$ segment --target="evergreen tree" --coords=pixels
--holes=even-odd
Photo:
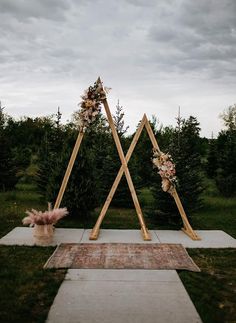
[[[210,179],[211,178],[215,178],[217,171],[218,165],[218,161],[217,144],[217,140],[213,139],[209,139],[208,148],[208,153],[206,167],[206,172]]]
[[[217,142],[218,162],[218,166],[216,180],[217,187],[219,191],[222,195],[228,197],[236,195],[236,169],[235,165],[236,157],[236,130],[232,129],[233,130],[229,129],[225,131],[221,131],[218,137]]]
[[[85,134],[77,156],[63,197],[61,205],[67,207],[71,215],[77,216],[86,221],[86,218],[98,203],[98,199],[100,188],[98,184],[96,151],[95,147],[98,140],[101,123],[98,120]],[[44,195],[45,199],[54,203],[58,193],[68,164],[76,139],[78,135],[78,131],[73,123],[63,127],[55,123],[45,137],[41,146],[41,150],[39,162],[39,169],[37,182],[40,190]],[[98,131],[96,136],[96,129]]]
[[[146,187],[150,187],[152,184],[152,171],[153,167],[152,160],[152,154],[153,148],[152,143],[147,133],[145,127],[143,131],[144,132],[142,132],[131,159],[131,164],[134,161],[136,164],[136,168],[135,170],[138,177],[135,179],[137,180],[136,185],[140,188]],[[158,127],[158,121],[153,115],[151,120],[149,120],[151,127],[155,136],[158,136],[161,128],[159,130]]]
[[[173,132],[168,151],[172,156],[176,166],[176,172],[178,180],[178,184],[177,189],[181,200],[186,211],[189,217],[191,212],[201,207],[201,198],[200,196],[203,189],[202,186],[202,176],[201,157],[199,152],[200,146],[200,138],[199,134],[200,130],[199,123],[195,117],[190,116],[187,120],[178,118],[177,122],[177,126]],[[155,173],[154,178],[155,178],[153,188],[155,203],[155,208],[159,213],[169,215],[169,219],[175,221],[180,218],[176,204],[170,194],[163,192],[161,188],[161,179],[159,175]]]
[[[236,157],[236,104],[227,108],[220,116],[222,119],[226,128],[226,130],[221,131],[218,136],[216,144],[217,154],[217,169],[216,182],[219,192],[224,196],[228,197],[235,196],[236,192],[236,169],[235,165]]]
[[[7,116],[3,113],[4,108],[2,106],[0,101],[0,190],[4,190],[2,191],[8,190],[14,188],[15,184],[17,183],[17,179],[16,175],[17,169],[16,165],[14,161],[11,147],[11,143],[9,139],[6,134],[5,128],[7,123]]]
[[[124,117],[123,106],[120,106],[119,99],[116,106],[116,108],[115,115],[113,115],[113,119],[116,130],[120,138],[124,138],[122,137],[126,134],[129,127],[130,126],[125,126],[124,119]]]
[[[225,127],[229,130],[236,130],[236,104],[233,105],[228,107],[220,116],[224,123]]]
[[[102,182],[102,198],[104,203],[107,196],[110,190],[118,172],[121,166],[121,163],[114,140],[111,131],[106,143],[107,149],[104,156]],[[129,190],[127,181],[125,175],[123,175],[111,203],[112,206],[119,207],[132,207],[133,203],[131,195]],[[118,101],[116,108],[115,115],[113,115],[114,123],[125,155],[126,151],[127,152],[129,144],[129,139],[125,135],[128,129],[125,125],[124,120],[124,115],[123,108]],[[132,162],[129,163],[129,168],[132,172]],[[132,178],[135,177],[135,172],[131,174]]]

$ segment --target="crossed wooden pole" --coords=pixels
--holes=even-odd
[[[126,156],[125,157],[112,117],[108,103],[104,98],[103,103],[107,116],[107,117],[121,162],[121,166],[114,182],[105,202],[95,225],[90,234],[90,240],[94,240],[98,239],[100,227],[108,209],[116,190],[123,175],[125,174],[140,224],[141,228],[141,232],[143,239],[148,241],[152,239],[146,226],[140,205],[128,167],[128,163],[145,125],[145,127],[152,143],[153,147],[160,152],[160,150],[150,124],[145,114],[144,115],[140,124],[134,136]],[[68,181],[77,155],[83,138],[84,132],[79,132],[73,151],[64,176],[57,198],[55,203],[54,208],[58,208],[60,206]],[[171,192],[171,194],[175,200],[177,206],[183,222],[183,231],[194,240],[200,240],[200,238],[192,228],[186,215],[175,187]],[[98,80],[102,85],[100,78]]]

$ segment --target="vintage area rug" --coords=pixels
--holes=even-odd
[[[44,268],[59,268],[82,269],[167,269],[176,270],[178,269],[199,272],[200,270],[190,257],[184,247],[180,244],[154,244],[110,243],[83,243],[79,244],[73,243],[68,244],[61,244],[55,251],[45,264]]]

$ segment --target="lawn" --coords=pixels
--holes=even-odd
[[[214,229],[217,230],[222,230],[226,232],[235,238],[236,238],[236,198],[223,198],[218,196],[204,195],[204,205],[202,209],[197,213],[192,215],[192,223],[195,229],[210,230]]]
[[[8,323],[9,322],[22,322],[26,323],[41,322],[45,322],[50,307],[57,293],[59,287],[65,276],[65,270],[43,270],[42,267],[52,253],[54,248],[10,246],[0,246],[0,257],[1,261],[0,276],[1,285],[0,286],[0,322]]]
[[[0,270],[0,321],[5,323],[18,321],[27,322],[44,322],[51,304],[64,277],[66,271],[58,270],[43,270],[43,265],[55,248],[25,247],[0,246],[0,253],[1,265]],[[236,322],[235,298],[236,280],[236,254],[235,249],[220,249],[216,250],[204,249],[188,249],[190,254],[201,269],[201,273],[178,272],[201,317],[204,322]],[[191,221],[194,228],[199,229],[214,229],[223,230],[236,238],[236,199],[224,199],[209,189],[204,196],[204,206],[197,214],[192,214]],[[47,204],[35,190],[35,186],[22,184],[17,186],[16,191],[0,193],[0,236],[4,235],[15,227],[20,226],[25,210],[30,208],[45,209]],[[105,218],[102,227],[107,228],[128,228],[139,229],[139,224],[134,209],[117,209],[111,208]],[[96,221],[99,210],[98,208],[89,218],[76,219],[68,217],[61,221],[59,227],[84,227],[91,228]],[[160,228],[169,228],[167,224],[149,215],[145,217],[149,229]],[[149,190],[145,189],[141,193],[140,199],[143,206],[152,204],[152,197]]]
[[[236,254],[235,249],[188,249],[189,254],[201,269],[201,273],[196,273],[184,271],[178,273],[193,302],[203,321],[209,323],[236,322]]]

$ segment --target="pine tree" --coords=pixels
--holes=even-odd
[[[129,126],[125,126],[124,119],[124,117],[123,106],[120,106],[119,99],[116,106],[116,108],[115,115],[113,115],[113,119],[115,126],[117,132],[119,137],[122,138],[126,134],[128,129],[129,129]]]
[[[206,167],[206,172],[210,179],[211,178],[215,178],[216,176],[218,165],[218,161],[217,144],[217,140],[212,138],[208,140],[208,151]]]
[[[118,172],[121,166],[121,163],[114,140],[110,132],[110,136],[107,142],[107,151],[104,157],[103,174],[102,193],[104,202],[110,190]],[[117,207],[132,207],[133,203],[126,178],[124,174],[123,175],[116,191],[111,203],[112,206]],[[125,127],[123,107],[120,105],[119,100],[116,106],[115,116],[114,114],[113,117],[114,123],[125,155],[128,149],[129,139],[125,135],[129,127]],[[132,169],[132,161],[129,164],[129,169]],[[132,173],[132,178],[135,177],[135,173],[136,172]]]
[[[228,197],[235,196],[236,192],[236,169],[235,165],[236,157],[236,103],[232,106],[228,107],[220,116],[224,122],[226,129],[220,132],[217,139],[217,171],[216,182],[219,192],[224,196]]]
[[[98,181],[97,169],[98,165],[98,159],[96,155],[97,142],[100,137],[101,127],[101,123],[98,119],[85,134],[77,156],[62,200],[61,205],[67,207],[71,215],[78,217],[85,222],[87,217],[98,203],[98,199],[100,188]],[[38,186],[47,201],[55,202],[58,193],[68,164],[78,133],[75,124],[70,124],[65,127],[59,126],[55,123],[45,137],[41,146],[41,150],[39,164],[38,181]]]
[[[236,170],[235,166],[236,156],[236,130],[233,129],[229,129],[225,131],[221,131],[218,137],[217,142],[217,148],[218,156],[217,160],[218,162],[218,166],[216,180],[216,184],[219,191],[222,195],[226,197],[235,196],[236,192]]]
[[[179,119],[172,136],[168,151],[172,156],[176,166],[176,173],[178,180],[177,188],[180,198],[189,217],[192,212],[201,207],[201,194],[203,189],[202,184],[202,176],[201,157],[199,152],[200,146],[200,138],[199,134],[200,130],[199,123],[195,117],[190,116],[187,120],[183,119]],[[155,209],[160,211],[163,214],[168,214],[170,220],[178,221],[180,219],[176,204],[170,194],[163,192],[161,188],[161,180],[158,174],[156,174],[153,189],[155,201]]]
[[[152,160],[152,155],[153,147],[149,136],[147,133],[145,128],[144,128],[138,141],[131,159],[130,164],[134,160],[136,164],[136,170],[137,178],[138,182],[136,183],[139,188],[148,187],[152,186],[152,171],[153,167]],[[152,129],[155,136],[158,136],[160,129],[158,129],[158,120],[153,116],[152,115],[152,119],[149,121]],[[139,123],[138,126],[139,128]]]
[[[17,182],[17,176],[16,178],[17,169],[13,156],[11,147],[11,143],[8,137],[7,137],[5,129],[7,121],[7,118],[3,111],[4,109],[1,104],[1,100],[0,103],[0,191],[3,190],[3,191],[8,190],[14,188],[14,187]]]

